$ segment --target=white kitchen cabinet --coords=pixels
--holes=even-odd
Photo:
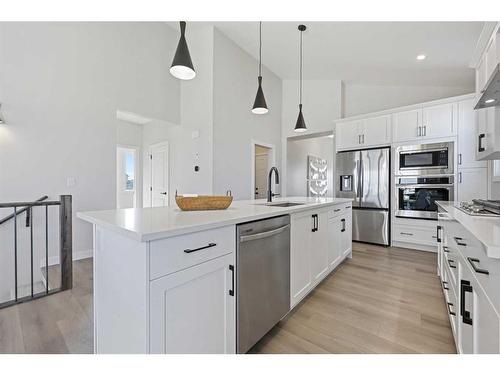
[[[327,275],[329,270],[328,253],[329,248],[328,237],[328,217],[327,212],[320,212],[316,214],[316,223],[315,227],[311,233],[310,243],[311,265],[311,276],[313,284],[317,284]]]
[[[342,258],[342,250],[341,235],[343,227],[340,216],[333,217],[328,217],[328,264],[330,269],[334,269],[340,262]]]
[[[487,167],[487,161],[480,161],[476,160],[476,156],[478,144],[476,116],[474,109],[475,99],[469,99],[458,102],[458,137],[457,148],[458,159],[457,163],[459,168],[474,168],[478,167],[483,168]]]
[[[454,125],[454,113],[455,103],[446,103],[446,104],[424,107],[422,111],[421,136],[425,138],[435,138],[452,136],[456,134],[456,128]]]
[[[302,214],[291,215],[291,266],[291,281],[290,285],[291,293],[291,305],[293,306],[301,300],[309,291],[312,285],[311,268],[310,243],[311,232],[314,227],[314,220],[311,212],[301,213]]]
[[[477,140],[476,157],[477,160],[495,160],[500,159],[500,107],[490,107],[487,108],[476,110],[477,122],[477,129],[476,142]]]
[[[360,132],[362,129],[362,121],[349,121],[349,122],[336,123],[336,144],[337,150],[354,149],[359,148],[361,144],[361,139]]]
[[[234,257],[232,253],[163,277],[152,281],[150,285],[150,353],[235,353],[235,303],[234,288]]]
[[[456,200],[461,202],[464,201],[472,201],[472,199],[487,199],[488,173],[487,168],[459,168],[457,176],[457,191],[458,195]]]
[[[419,138],[420,134],[420,125],[422,121],[422,114],[421,109],[416,109],[412,110],[395,113],[393,116],[393,138],[394,142],[400,142],[412,140]]]
[[[386,145],[391,143],[391,116],[385,115],[354,121],[337,123],[336,128],[336,140],[337,150],[355,149]]]
[[[456,127],[454,121],[454,103],[448,103],[439,105],[427,106],[393,114],[393,138],[394,142],[402,142],[414,140],[420,140],[432,138],[439,138],[452,136],[456,134]]]
[[[460,264],[460,287],[459,291],[460,305],[458,320],[458,333],[459,351],[463,354],[471,354],[475,353],[479,354],[500,353],[500,320],[493,307],[481,287],[475,279],[467,264],[463,260]]]
[[[352,214],[349,210],[347,213],[343,214],[340,218],[341,228],[340,241],[342,258],[350,255],[352,251]]]

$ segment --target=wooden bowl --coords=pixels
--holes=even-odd
[[[175,197],[177,205],[181,210],[186,211],[218,210],[222,210],[227,209],[231,205],[233,198],[232,196],[206,196],[188,197],[184,197],[179,195]]]

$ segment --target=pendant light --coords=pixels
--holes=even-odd
[[[307,30],[305,25],[300,25],[299,24],[298,29],[300,32],[300,57],[299,80],[299,112],[297,120],[294,131],[297,132],[304,132],[307,130],[306,126],[302,112],[302,37],[303,31]]]
[[[262,62],[261,64],[262,44],[262,32],[261,27],[262,22],[259,22],[259,69],[258,84],[258,88],[253,107],[252,109],[252,113],[257,114],[266,114],[268,111],[267,105],[265,99],[262,88],[262,77],[261,70]]]
[[[184,21],[180,21],[180,30],[181,34],[172,64],[170,68],[170,73],[175,77],[182,80],[188,80],[193,79],[196,75],[190,55],[185,36],[186,22]]]

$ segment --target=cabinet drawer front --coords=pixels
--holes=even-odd
[[[414,243],[433,246],[433,245],[437,245],[436,234],[436,229],[432,228],[401,225],[394,225],[394,240],[396,241]]]
[[[228,226],[220,228],[189,234],[151,242],[150,247],[150,280],[154,279],[207,261],[235,251],[235,226]]]
[[[352,209],[352,204],[350,203],[346,204],[344,204],[335,206],[331,209],[329,209],[328,214],[328,219],[339,216],[345,214],[350,210]]]

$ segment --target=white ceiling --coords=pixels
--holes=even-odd
[[[304,62],[304,79],[339,79],[352,83],[391,85],[418,85],[449,86],[474,88],[474,70],[468,67],[484,22],[306,22],[307,29],[303,34]],[[297,28],[299,22],[262,22],[263,42],[263,64],[280,77],[284,79],[296,79],[298,75],[299,32]],[[258,59],[258,22],[214,22],[215,26],[223,33],[254,57]],[[423,61],[416,61],[417,54],[424,54],[428,57]]]

